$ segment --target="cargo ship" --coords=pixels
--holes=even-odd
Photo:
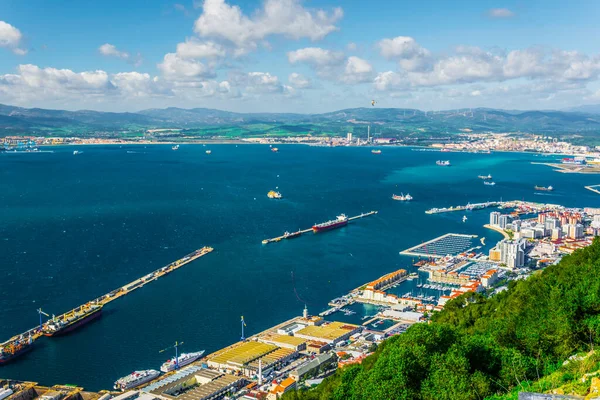
[[[161,372],[151,369],[149,370],[135,371],[128,375],[117,380],[114,385],[114,389],[123,391],[139,386],[152,380],[159,376]]]
[[[555,189],[551,186],[545,187],[536,185],[534,188],[537,191],[552,191]]]
[[[491,174],[486,175],[488,176],[483,175],[479,175],[478,178],[484,180],[491,180],[492,178]]]
[[[64,335],[100,317],[102,312],[102,306],[94,304],[87,304],[71,311],[58,318],[50,319],[44,326],[42,330],[45,336],[51,337]]]
[[[436,163],[438,166],[450,166],[450,161],[448,160],[440,160],[436,161]]]
[[[315,224],[312,228],[313,232],[316,233],[334,229],[346,226],[348,222],[348,217],[344,214],[340,214],[335,220],[331,220],[320,224]]]
[[[272,190],[267,193],[267,196],[272,199],[281,199],[283,197],[281,193],[273,190]]]
[[[33,340],[30,335],[28,338],[22,336],[18,339],[11,341],[11,342],[0,347],[0,365],[5,364],[26,353],[32,350],[33,344]]]
[[[371,152],[374,154],[381,154],[381,150],[377,149],[373,149]]]
[[[190,353],[184,353],[177,357],[177,359],[174,358],[163,363],[161,367],[160,366],[160,371],[166,373],[182,367],[191,363],[200,358],[205,352],[203,349],[202,351]]]

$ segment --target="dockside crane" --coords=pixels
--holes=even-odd
[[[39,327],[41,331],[42,329],[43,323],[42,319],[42,315],[44,315],[48,317],[50,317],[50,315],[46,313],[40,308],[37,311],[39,315]]]
[[[178,351],[178,347],[179,347],[185,343],[183,342],[177,342],[176,340],[175,344],[159,351],[159,353],[162,353],[166,351],[174,348],[175,350],[175,369],[178,370],[179,368]]]
[[[241,341],[243,341],[245,340],[244,331],[244,327],[246,326],[243,315],[242,317],[241,315]]]

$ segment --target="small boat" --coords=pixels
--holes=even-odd
[[[536,185],[534,188],[537,191],[552,191],[555,189],[551,186],[545,187]]]
[[[179,149],[179,145],[174,145],[176,146],[172,146],[172,150],[174,150],[174,151]]]
[[[271,151],[276,153],[277,151],[278,153],[278,148],[274,147],[271,147]]]
[[[374,149],[370,151],[372,152],[370,153],[375,154],[381,154],[381,150],[377,149]]]
[[[272,190],[267,193],[267,196],[272,199],[281,199],[283,197],[281,193],[273,190]]]
[[[212,151],[210,150],[206,150],[205,153],[207,154],[211,154]]]
[[[495,184],[495,182],[491,181],[486,181],[488,180],[484,181],[484,185],[490,186],[494,186]]]
[[[287,231],[284,233],[283,238],[288,239],[290,239],[298,237],[302,235],[302,231],[299,230],[299,231],[291,233]]]
[[[466,215],[464,215],[462,219],[462,221],[463,223],[467,221],[467,219],[468,219]]]
[[[73,155],[77,155],[83,153],[81,151],[75,150],[74,152],[73,150]]]
[[[393,194],[392,198],[393,200],[404,201],[410,201],[414,198],[409,194],[406,195],[402,194],[400,196]]]
[[[451,165],[449,160],[438,160],[437,162],[436,160],[436,165],[441,166],[449,166]]]
[[[491,174],[486,175],[488,176],[483,175],[479,175],[478,178],[484,180],[491,180],[492,178]]]

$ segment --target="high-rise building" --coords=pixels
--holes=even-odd
[[[512,221],[512,217],[509,215],[507,215],[503,214],[498,217],[498,226],[502,229],[506,229],[508,224],[510,224]]]
[[[494,226],[498,225],[499,215],[500,217],[501,213],[496,211],[490,213],[490,225]]]
[[[347,135],[347,142],[349,143],[353,142],[352,141],[353,136],[351,132],[348,132]]]
[[[560,221],[557,219],[553,217],[550,217],[546,218],[544,225],[546,229],[551,230],[552,230],[560,226]]]
[[[583,225],[578,223],[579,224],[569,225],[568,234],[568,238],[573,239],[578,239],[583,238],[584,234],[584,230]]]
[[[553,229],[552,230],[552,234],[551,239],[554,240],[559,240],[563,238],[562,229],[560,228],[555,228]]]
[[[545,214],[547,213],[542,213],[538,214],[538,219],[537,217],[538,223],[543,224],[545,223],[547,215]]]
[[[515,233],[517,232],[521,232],[521,227],[522,221],[520,220],[514,220],[512,223],[512,229]]]
[[[508,268],[513,269],[522,267],[524,264],[524,253],[526,242],[522,239],[517,240],[503,240],[497,244],[500,251],[501,257],[501,262],[505,264]]]

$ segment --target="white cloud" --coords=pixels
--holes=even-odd
[[[309,64],[313,66],[320,67],[336,65],[340,65],[344,59],[344,54],[340,52],[337,52],[316,47],[310,47],[288,52],[287,54],[289,62],[293,64],[301,62]]]
[[[0,47],[8,48],[9,49],[18,55],[24,55],[28,51],[19,47],[22,39],[22,35],[19,29],[5,22],[0,20]]]
[[[353,42],[349,42],[346,47],[348,51],[356,51],[357,49],[357,44]]]
[[[487,11],[487,13],[489,17],[496,18],[510,18],[514,16],[515,14],[514,12],[506,8],[493,8]]]
[[[342,18],[343,12],[341,8],[335,8],[329,13],[323,10],[310,10],[303,7],[300,0],[265,0],[263,7],[255,12],[251,17],[244,15],[240,7],[230,5],[224,0],[205,0],[202,6],[202,13],[195,23],[194,30],[199,36],[213,38],[233,44],[236,48],[236,54],[243,54],[257,48],[259,44],[271,35],[280,35],[294,39],[308,38],[314,41],[321,39],[337,29],[336,22]]]
[[[416,42],[414,38],[405,36],[399,36],[391,39],[387,38],[378,42],[378,46],[380,50],[380,54],[387,59],[397,60],[402,68],[408,71],[415,71],[424,69],[429,66],[431,54],[430,51],[422,47]]]
[[[166,79],[175,81],[204,80],[205,78],[214,77],[215,73],[211,69],[201,62],[189,59],[184,59],[173,53],[169,53],[164,56],[162,63],[158,64],[158,68]]]
[[[245,86],[245,91],[252,94],[261,93],[282,93],[284,89],[277,76],[275,76],[267,72],[250,72],[238,78],[240,83]]]
[[[209,41],[203,42],[193,39],[177,44],[177,48],[176,52],[179,57],[186,59],[212,58],[225,57],[226,53],[224,48],[218,44]]]
[[[106,44],[101,45],[98,50],[102,55],[107,56],[112,56],[126,60],[130,58],[130,54],[126,52],[120,51],[113,45],[108,43],[104,43]]]
[[[306,77],[301,74],[294,72],[295,73],[291,73],[288,77],[288,82],[295,88],[300,89],[309,88],[313,85],[309,78]]]
[[[341,78],[343,82],[352,84],[366,82],[372,79],[373,68],[369,62],[356,56],[352,56],[347,59],[344,74]]]

